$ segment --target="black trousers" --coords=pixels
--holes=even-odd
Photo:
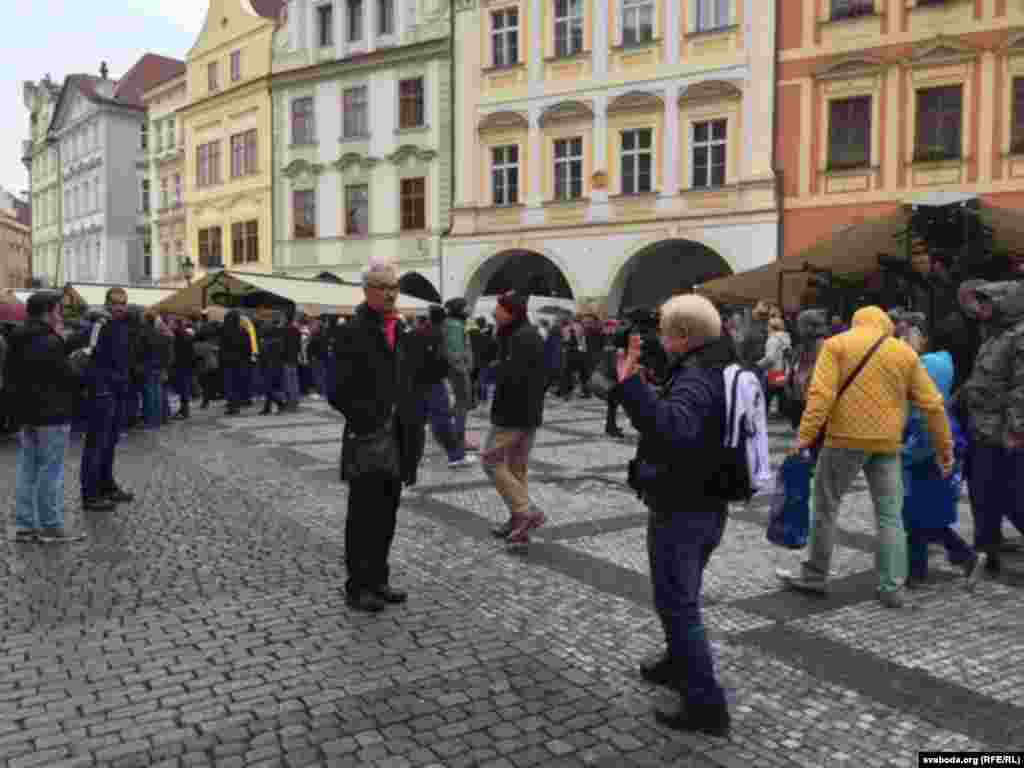
[[[617,414],[620,403],[615,389],[607,396],[606,419],[606,431],[613,431],[618,430],[617,419]]]
[[[345,591],[351,595],[379,586],[387,585],[389,581],[388,557],[394,536],[402,486],[401,479],[384,475],[369,475],[352,480],[349,485],[349,496],[345,535],[346,566],[348,574]]]

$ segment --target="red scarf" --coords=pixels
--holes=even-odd
[[[383,322],[383,328],[385,335],[390,347],[394,349],[396,344],[397,330],[397,325],[399,317],[399,314],[391,314],[384,317]]]

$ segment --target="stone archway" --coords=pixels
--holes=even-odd
[[[655,308],[672,296],[680,293],[691,292],[695,286],[714,278],[731,275],[732,271],[727,261],[718,253],[704,244],[684,239],[669,239],[649,245],[632,256],[620,269],[613,280],[607,301],[608,316],[616,316],[626,310],[640,307]]]
[[[497,295],[508,290],[513,290],[531,295],[570,299],[575,298],[569,282],[559,265],[543,254],[528,250],[510,249],[497,254],[480,264],[468,282],[465,293],[466,300],[472,307],[480,297]]]

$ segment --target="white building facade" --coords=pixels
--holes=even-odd
[[[24,105],[30,114],[29,138],[23,143],[23,160],[29,173],[30,195],[33,210],[32,229],[33,254],[32,259],[32,277],[44,285],[56,285],[63,274],[61,212],[63,198],[58,147],[49,140],[48,129],[62,89],[47,75],[38,82],[26,81],[23,86]]]

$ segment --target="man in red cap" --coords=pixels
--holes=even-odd
[[[495,535],[506,540],[510,549],[520,549],[529,544],[529,532],[544,523],[544,515],[540,512],[531,513],[527,477],[529,457],[537,430],[542,424],[547,375],[542,337],[527,317],[528,297],[513,291],[508,291],[500,296],[494,313],[499,349],[495,392],[491,412],[492,427],[487,439],[483,455],[485,471],[492,480],[509,510],[510,518],[506,523],[494,529]]]

